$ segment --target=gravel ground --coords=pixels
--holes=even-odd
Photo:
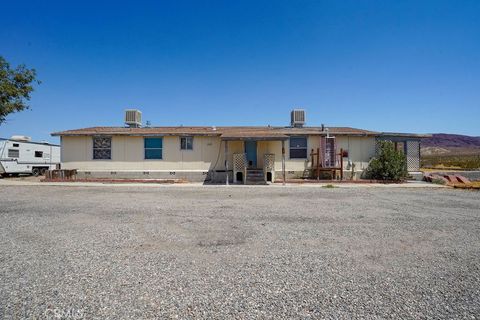
[[[0,318],[133,319],[164,318],[327,318],[476,319],[480,317],[480,192],[446,189],[361,188],[339,189],[288,187],[170,187],[146,188],[116,187],[0,186]]]

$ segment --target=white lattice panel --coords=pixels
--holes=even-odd
[[[407,141],[406,144],[406,149],[407,167],[408,171],[419,171],[420,167],[420,154],[419,141]]]
[[[246,155],[245,153],[234,153],[233,156],[233,170],[236,171],[242,171],[246,168],[247,164]]]
[[[380,142],[383,140],[378,140],[378,138],[375,142],[375,155],[377,156],[379,154],[380,148]]]
[[[264,168],[266,171],[270,171],[274,170],[275,164],[275,155],[273,154],[265,154],[264,157]]]

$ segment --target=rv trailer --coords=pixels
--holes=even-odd
[[[46,142],[32,142],[30,138],[25,136],[13,136],[9,139],[0,138],[0,176],[7,176],[11,175],[16,176],[20,174],[32,174],[36,176],[44,174],[46,170],[51,170],[56,168],[56,165],[60,163],[60,146]]]

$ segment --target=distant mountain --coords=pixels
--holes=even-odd
[[[475,137],[463,135],[449,134],[437,133],[439,134],[433,134],[431,138],[423,139],[421,143],[423,147],[448,148],[480,148],[480,137]]]

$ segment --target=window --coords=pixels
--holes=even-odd
[[[11,158],[19,158],[19,150],[15,149],[8,149],[8,157]]]
[[[145,159],[162,159],[163,138],[144,138]]]
[[[111,159],[111,137],[94,137],[93,140],[93,159]]]
[[[293,159],[306,159],[307,157],[307,138],[305,137],[290,137],[290,158]]]
[[[38,158],[43,158],[43,151],[35,151],[35,157]]]
[[[181,150],[193,150],[193,137],[181,137],[180,140]]]
[[[17,143],[13,143],[13,147],[19,147],[19,144]]]

